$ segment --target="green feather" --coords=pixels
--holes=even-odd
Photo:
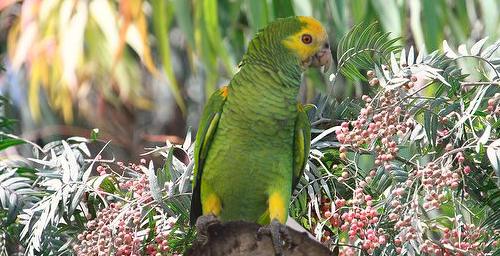
[[[195,224],[196,220],[202,213],[200,194],[200,184],[203,171],[204,160],[205,160],[210,143],[213,139],[222,109],[226,98],[222,95],[222,91],[216,91],[210,98],[206,105],[200,121],[198,132],[196,138],[194,154],[194,161],[195,161],[193,178],[193,191],[191,203],[190,220],[191,225]]]

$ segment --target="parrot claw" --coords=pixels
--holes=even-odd
[[[286,226],[281,224],[278,220],[275,219],[271,221],[270,225],[259,228],[257,235],[257,240],[263,235],[270,235],[273,245],[276,256],[284,256],[283,249],[284,245],[291,247],[292,243],[291,235],[290,235]]]
[[[203,215],[199,217],[198,218],[195,225],[198,233],[198,239],[202,246],[206,244],[208,241],[208,231],[209,227],[221,223],[219,219],[214,215]]]

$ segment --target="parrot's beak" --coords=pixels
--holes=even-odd
[[[332,61],[332,57],[330,47],[328,43],[325,43],[321,49],[321,50],[316,53],[312,58],[312,61],[310,65],[314,67],[323,67],[322,71],[324,72],[328,71],[331,65]]]

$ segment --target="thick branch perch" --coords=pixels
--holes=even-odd
[[[216,222],[207,225],[202,231],[198,230],[198,235],[197,240],[187,254],[191,256],[213,256],[224,255],[228,256],[247,255],[265,255],[274,256],[274,248],[270,236],[266,235],[261,235],[259,239],[257,236],[258,229],[262,226],[250,222],[237,221],[224,223]],[[316,240],[310,238],[306,233],[302,233],[287,227],[291,240],[291,244],[283,246],[284,255],[289,256],[312,255],[318,256],[329,255],[337,255],[337,253],[332,252]]]

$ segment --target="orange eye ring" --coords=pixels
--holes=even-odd
[[[313,40],[312,36],[309,34],[303,34],[301,38],[302,42],[305,44],[311,44]]]

